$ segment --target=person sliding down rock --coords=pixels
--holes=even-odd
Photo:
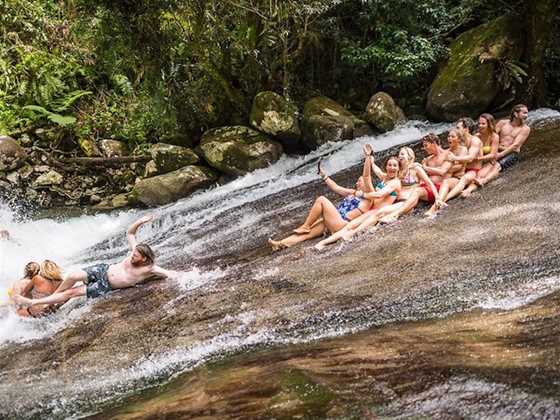
[[[147,244],[137,243],[135,235],[140,226],[152,220],[152,215],[142,217],[130,226],[127,232],[127,238],[132,251],[123,261],[115,264],[109,264],[103,263],[91,266],[68,274],[55,293],[47,297],[39,299],[30,299],[20,296],[13,296],[17,304],[26,307],[37,305],[63,303],[70,299],[84,295],[88,298],[94,298],[102,296],[116,289],[128,288],[147,280],[155,278],[173,278],[177,276],[177,272],[164,269],[154,264],[155,257],[154,252]],[[81,281],[83,285],[74,286]]]

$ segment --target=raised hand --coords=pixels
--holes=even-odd
[[[151,214],[141,217],[137,222],[137,223],[142,224],[149,222],[153,220],[153,215]]]
[[[364,153],[366,157],[368,156],[372,156],[373,159],[373,154],[374,152],[373,147],[369,144],[365,144],[363,147]]]
[[[321,161],[319,159],[318,164],[318,173],[320,176],[320,177],[324,179],[326,176],[326,174],[321,165]]]

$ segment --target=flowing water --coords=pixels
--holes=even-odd
[[[552,172],[558,161],[531,154],[520,166],[527,178],[520,180],[512,173],[499,179],[491,188],[501,193],[488,194],[485,190],[470,201],[456,204],[435,222],[416,217],[377,231],[369,240],[331,247],[326,253],[316,254],[307,244],[272,256],[266,246],[267,237],[286,233],[298,223],[314,196],[325,192],[316,175],[316,161],[322,157],[326,172],[335,173],[342,184],[350,184],[357,174],[362,145],[370,141],[378,152],[416,141],[428,131],[443,132],[448,126],[413,122],[386,135],[327,145],[305,157],[285,158],[267,168],[153,211],[156,221],[140,230],[139,239],[154,245],[160,264],[184,271],[180,278],[168,286],[157,283],[121,292],[97,301],[75,300],[47,319],[20,320],[4,306],[0,311],[0,412],[6,416],[39,417],[85,416],[115,406],[150,408],[166,411],[156,403],[166,400],[170,408],[188,394],[199,392],[209,384],[200,381],[200,368],[236,354],[249,355],[260,348],[274,346],[278,349],[257,359],[261,366],[296,353],[304,343],[343,335],[328,344],[358,349],[366,341],[370,347],[381,334],[405,334],[409,343],[434,338],[398,324],[412,320],[443,319],[430,324],[434,330],[449,329],[447,319],[457,313],[483,311],[513,313],[560,290],[560,274],[556,266],[558,233],[547,224],[559,220],[558,190],[547,195],[542,191],[554,183],[544,181],[527,165],[550,164]],[[378,399],[340,397],[333,385],[310,385],[314,402],[285,409],[270,409],[280,401],[288,406],[302,396],[270,396],[271,403],[259,411],[246,410],[256,417],[367,415],[372,406],[384,406],[371,412],[392,417],[421,415],[454,418],[449,408],[475,394],[481,413],[491,414],[489,396],[502,395],[494,414],[521,395],[545,414],[558,413],[558,402],[532,389],[520,390],[502,378],[477,376],[470,371],[443,375],[438,382],[422,370],[414,380],[422,384],[401,392],[386,386]],[[68,270],[99,261],[116,261],[128,252],[123,230],[143,211],[130,211],[62,219],[27,220],[6,206],[0,208],[0,225],[11,232],[15,242],[0,242],[0,286],[3,294],[28,260],[54,259]],[[209,399],[199,412],[184,412],[185,417],[203,415],[243,417],[243,411],[216,410]],[[559,120],[558,112],[541,110],[530,113],[533,122]],[[512,196],[512,191],[521,191],[531,182],[540,194]],[[348,338],[349,334],[384,325],[379,334],[375,328],[364,337]],[[422,354],[444,352],[449,343],[440,342]],[[393,382],[411,379],[400,369],[394,369]],[[278,383],[305,383],[305,379],[278,377]],[[387,338],[387,349],[377,344],[379,355],[397,346]],[[352,410],[360,399],[366,401],[370,408]],[[119,411],[108,411],[100,416],[120,415]],[[480,324],[480,320],[473,315],[468,322]],[[554,148],[548,157],[560,155]],[[225,374],[217,368],[216,378]]]

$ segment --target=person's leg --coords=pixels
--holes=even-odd
[[[86,285],[82,285],[60,292],[56,292],[49,296],[39,299],[30,299],[23,297],[19,295],[14,296],[14,299],[18,305],[26,307],[37,305],[49,305],[63,303],[67,301],[72,298],[86,295]]]
[[[315,247],[316,249],[321,250],[327,245],[331,244],[337,241],[342,238],[347,234],[357,228],[358,228],[361,223],[366,220],[370,212],[367,212],[363,214],[347,223],[344,227],[318,243]]]
[[[325,227],[323,223],[319,222],[314,225],[311,229],[311,231],[305,234],[295,234],[281,240],[277,241],[270,239],[268,241],[274,251],[290,247],[294,245],[308,240],[316,238],[322,235],[324,231]]]
[[[83,270],[77,270],[77,271],[69,273],[55,291],[55,293],[62,292],[74,286],[74,284],[80,281],[86,284],[87,280],[87,273]]]
[[[312,207],[309,212],[307,217],[303,224],[299,227],[293,230],[295,233],[302,234],[309,233],[312,227],[317,221],[321,217],[324,207],[327,203],[332,204],[326,197],[320,195],[315,201]]]
[[[397,220],[401,216],[408,213],[414,209],[418,204],[420,200],[427,201],[427,193],[423,187],[417,187],[410,195],[407,200],[400,205],[397,209],[386,215],[380,218],[380,222],[385,223],[391,223]]]
[[[474,181],[480,186],[482,186],[495,179],[498,177],[501,171],[501,165],[497,162],[495,163],[494,163],[491,169],[485,177],[479,177]]]
[[[446,202],[460,194],[466,187],[468,185],[473,182],[476,177],[476,172],[472,171],[467,171],[456,184],[446,196],[445,201]]]

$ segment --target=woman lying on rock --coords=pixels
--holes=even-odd
[[[319,164],[319,172],[323,179],[331,190],[346,198],[337,206],[324,196],[317,198],[304,223],[298,228],[294,230],[295,234],[279,241],[269,240],[273,250],[289,247],[301,242],[321,236],[327,230],[332,233],[336,233],[343,228],[352,220],[362,215],[372,208],[378,209],[393,204],[402,186],[398,177],[399,167],[399,160],[394,157],[388,159],[386,163],[386,173],[380,171],[380,180],[374,188],[371,178],[371,165],[373,153],[371,147],[364,147],[365,159],[363,173],[356,183],[356,189],[341,187],[323,172]]]
[[[395,203],[378,208],[373,208],[364,214],[356,218],[349,223],[342,229],[317,244],[316,249],[321,250],[327,245],[335,242],[342,238],[349,241],[353,235],[377,224],[381,218],[390,215],[404,207],[406,202],[415,194],[415,189],[422,185],[426,185],[436,197],[437,195],[437,190],[429,176],[426,173],[421,165],[415,162],[415,153],[410,147],[404,147],[399,150],[398,158],[399,164],[401,169],[398,174],[402,187],[399,192]],[[375,163],[372,157],[372,165],[374,173],[381,179],[387,176]],[[414,204],[413,208],[418,204],[418,200],[414,200]]]
[[[24,272],[24,278],[17,282],[13,287],[11,293],[11,297],[15,302],[21,296],[26,298],[39,299],[47,297],[53,294],[61,284],[62,280],[61,268],[57,264],[50,260],[44,260],[40,265],[32,261],[26,265]],[[21,316],[26,317],[40,317],[51,313],[57,308],[47,304],[34,306],[33,308],[19,308],[15,311]]]

